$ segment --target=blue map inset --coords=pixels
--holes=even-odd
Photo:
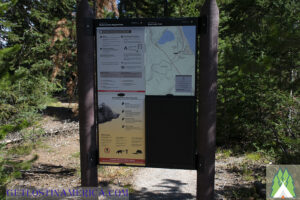
[[[182,26],[182,29],[186,38],[188,41],[190,48],[194,53],[195,55],[196,45],[195,47],[196,33],[196,27],[194,26]]]
[[[166,43],[174,40],[175,38],[174,34],[170,31],[168,30],[166,30],[163,34],[161,38],[160,38],[158,42],[161,46],[162,45]]]

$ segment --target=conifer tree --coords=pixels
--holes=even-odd
[[[2,0],[0,6],[0,11],[1,23],[0,27],[1,35],[0,42],[3,48],[0,53],[0,89],[0,128],[5,125],[13,124],[16,126],[26,120],[30,121],[31,117],[33,117],[37,111],[43,108],[53,92],[57,91],[61,87],[66,86],[70,75],[76,70],[76,57],[75,50],[76,46],[75,35],[75,25],[72,13],[75,9],[75,0],[53,1],[39,0],[41,1],[27,0],[18,0],[10,1]]]

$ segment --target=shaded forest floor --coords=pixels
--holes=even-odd
[[[49,107],[45,112],[42,120],[39,124],[44,131],[42,136],[32,142],[28,142],[11,143],[7,145],[8,151],[11,151],[15,160],[29,160],[35,157],[37,158],[30,169],[21,171],[21,178],[15,179],[8,184],[7,188],[17,187],[52,188],[71,188],[80,186],[79,134],[77,117],[73,117],[72,107],[64,105],[64,107]],[[192,170],[179,170],[123,167],[104,167],[102,166],[98,168],[98,179],[100,187],[119,188],[128,188],[132,199],[195,199],[196,191],[196,171]],[[265,191],[265,165],[270,162],[257,153],[239,154],[232,153],[232,150],[225,150],[220,148],[217,152],[216,157],[215,193],[216,199],[264,199]],[[7,137],[12,140],[11,136]]]

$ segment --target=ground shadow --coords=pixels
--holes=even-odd
[[[181,181],[169,179],[165,179],[159,184],[155,186],[158,188],[165,188],[162,190],[150,191],[146,188],[142,188],[142,189],[138,191],[134,191],[134,193],[130,193],[130,200],[147,199],[155,199],[174,200],[188,200],[195,199],[195,196],[190,193],[183,192],[181,188],[183,188],[181,187],[187,184],[182,182]]]
[[[40,176],[44,174],[51,175],[49,176],[54,176],[57,178],[61,178],[59,179],[66,177],[74,176],[76,172],[76,169],[72,168],[67,168],[59,165],[43,164],[39,164],[37,165],[33,165],[31,169],[29,170],[22,171],[22,179],[27,180],[25,179],[35,178],[36,176]]]
[[[78,121],[78,114],[76,117],[72,110],[72,108],[61,107],[57,107],[49,106],[44,110],[43,109],[43,114],[51,116],[57,118],[57,120],[63,121],[64,120],[74,121]]]

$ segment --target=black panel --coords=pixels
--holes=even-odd
[[[149,167],[174,168],[181,169],[195,169],[195,97],[191,96],[146,96],[146,105],[145,109],[146,115],[146,165]]]

